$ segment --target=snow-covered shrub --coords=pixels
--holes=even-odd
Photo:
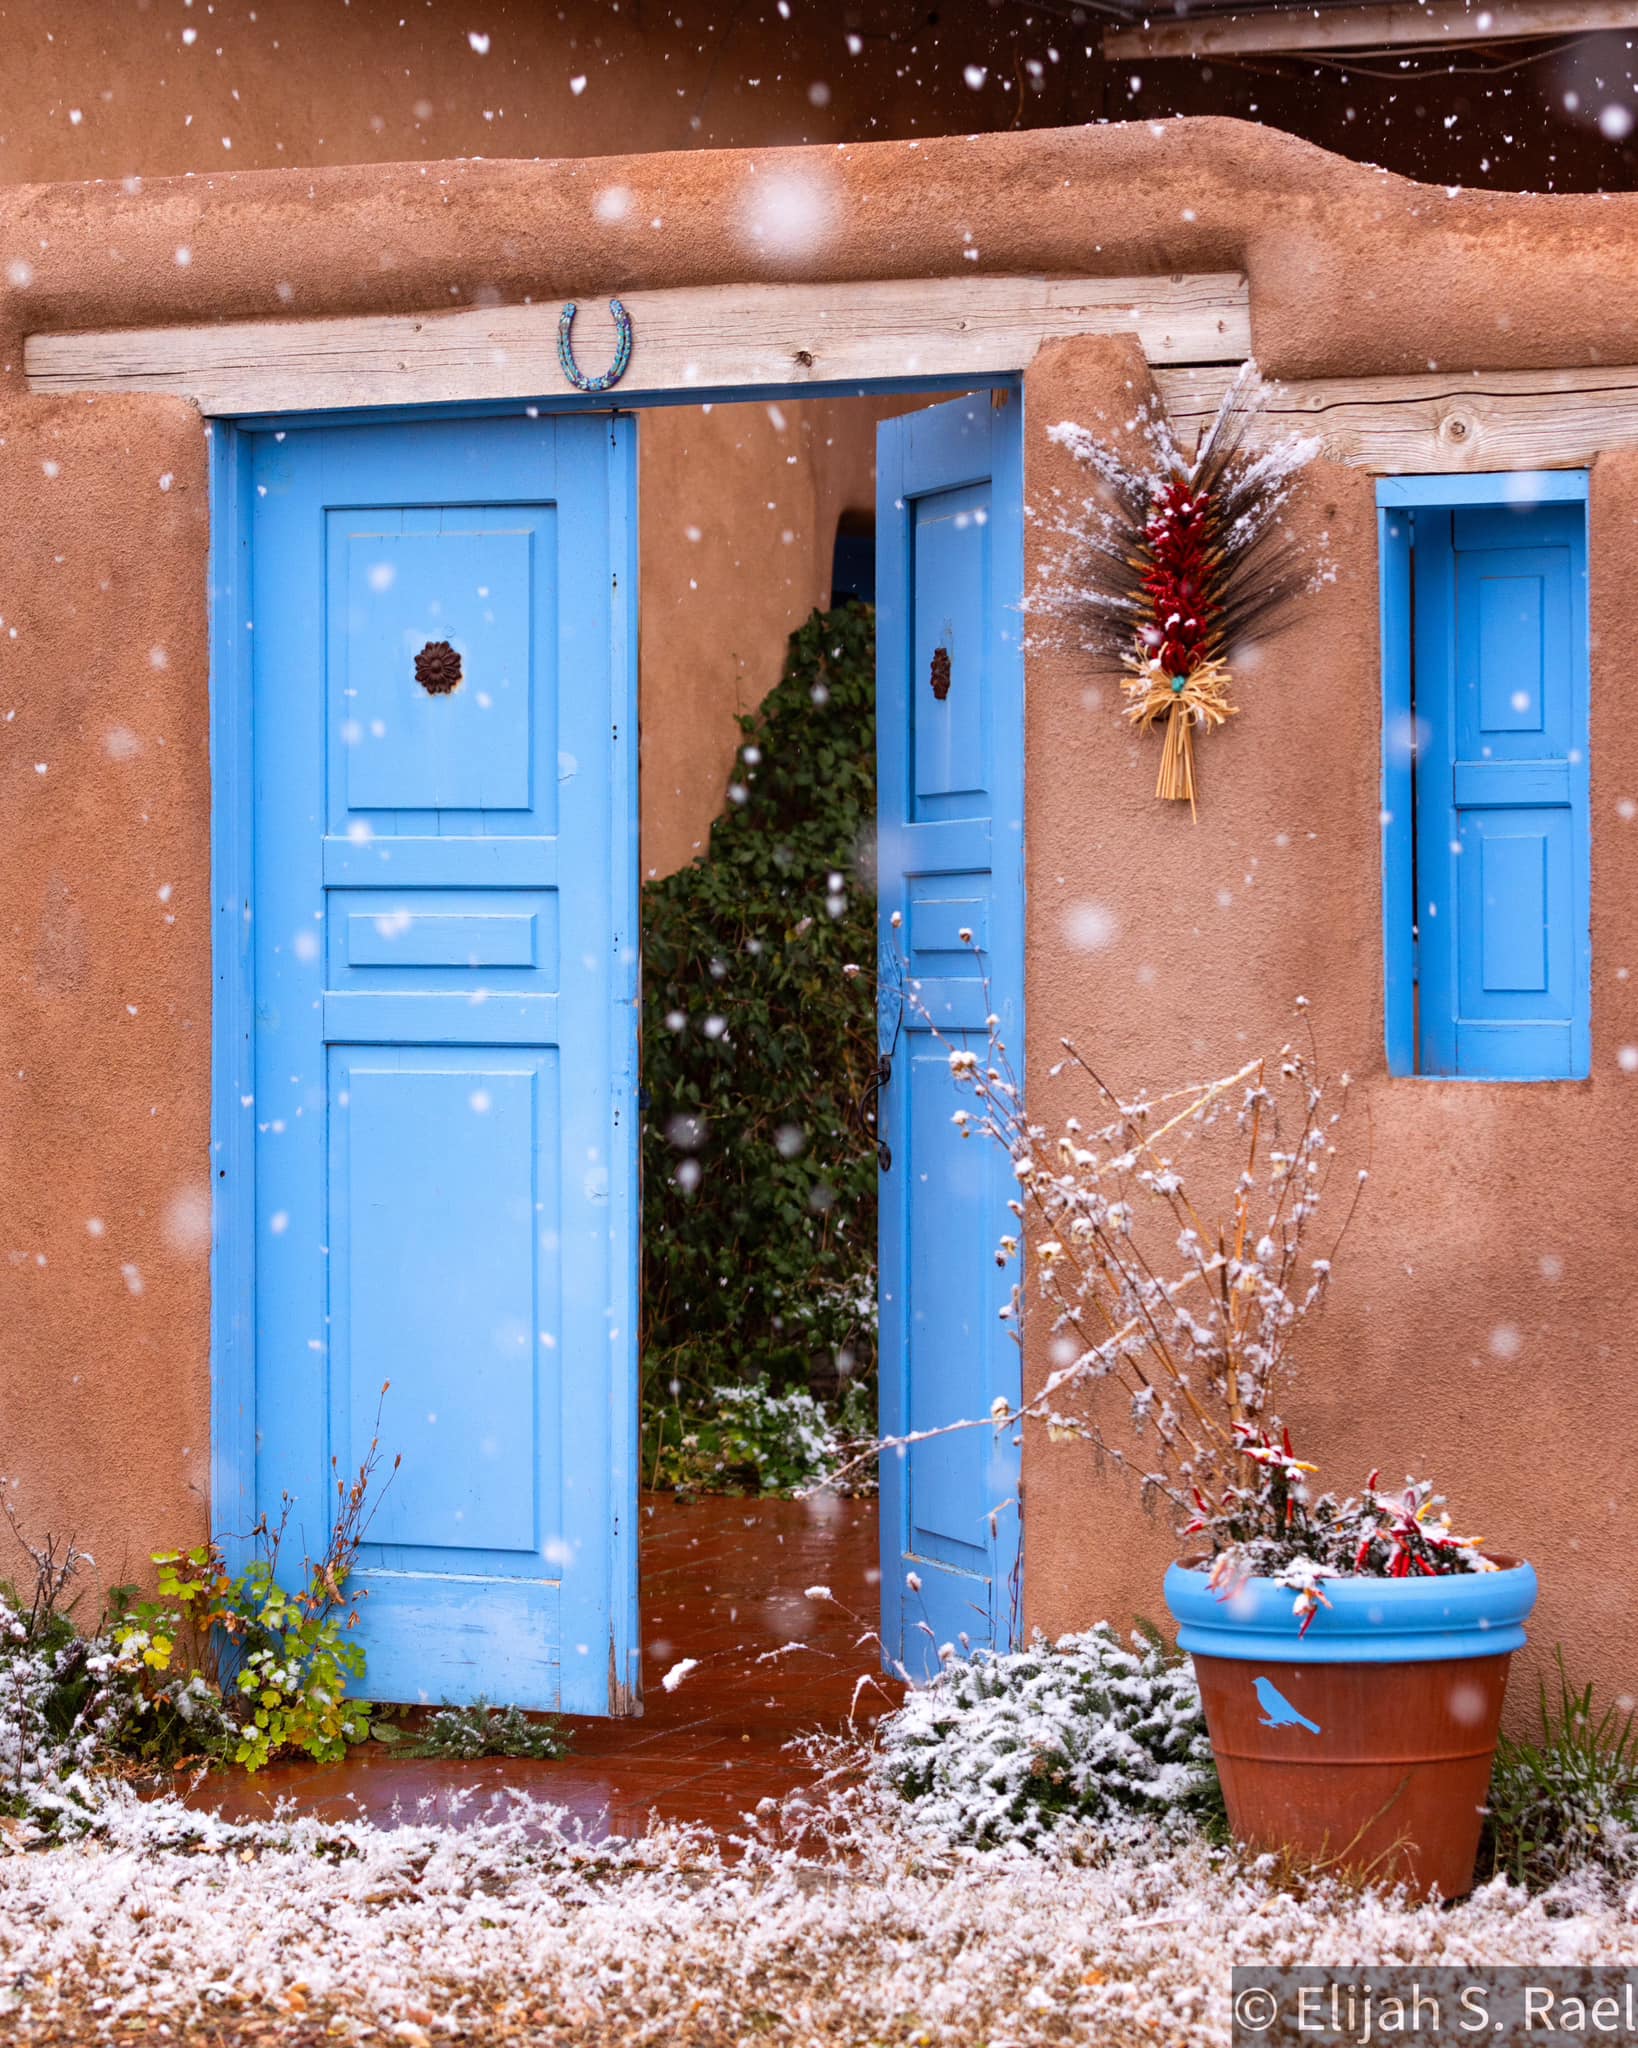
[[[0,1816],[52,1832],[82,1814],[93,1801],[83,1770],[98,1748],[96,1719],[82,1711],[94,1682],[88,1673],[86,1648],[59,1616],[51,1628],[35,1632],[24,1604],[0,1591]]]
[[[803,1389],[779,1392],[761,1378],[751,1384],[714,1386],[694,1408],[673,1410],[650,1469],[656,1484],[693,1492],[759,1495],[788,1493],[827,1481],[875,1431],[874,1383],[848,1382],[838,1403],[830,1405]],[[873,1466],[868,1465],[842,1482],[847,1490],[862,1491],[874,1484]]]
[[[984,1847],[1034,1842],[1065,1819],[1082,1820],[1113,1839],[1208,1824],[1220,1810],[1220,1794],[1192,1665],[1143,1634],[1124,1644],[1108,1623],[1052,1641],[1038,1635],[1026,1649],[999,1654],[981,1650],[968,1659],[948,1657],[935,1680],[911,1691],[901,1709],[881,1723],[877,1770],[885,1782],[920,1809],[917,1817],[946,1837]]]
[[[101,1802],[101,1771],[124,1758],[168,1764],[181,1754],[220,1746],[229,1726],[213,1688],[194,1675],[159,1682],[143,1663],[140,1647],[118,1643],[107,1624],[90,1636],[79,1635],[62,1601],[75,1577],[91,1559],[72,1545],[49,1544],[28,1553],[36,1565],[36,1584],[30,1596],[0,1585],[0,1818],[23,1824],[29,1838],[78,1834],[93,1822]]]
[[[395,1754],[404,1758],[468,1761],[492,1757],[556,1760],[569,1752],[569,1737],[555,1716],[530,1716],[515,1706],[495,1707],[483,1696],[468,1705],[447,1704],[429,1715],[418,1735],[408,1738],[389,1722],[377,1721],[373,1731],[376,1740],[395,1746]]]

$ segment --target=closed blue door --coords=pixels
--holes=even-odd
[[[407,1701],[490,1699],[588,1713],[631,1711],[636,1685],[633,1011],[636,957],[631,423],[592,416],[311,428],[252,436],[255,1102],[256,1502],[273,1524],[289,1502],[288,1562],[322,1551],[339,1477],[355,1472],[380,1422],[382,1473],[403,1460],[377,1500],[357,1575],[369,1697]]]
[[[881,1128],[885,1144],[880,1182],[880,1372],[883,1434],[901,1436],[975,1423],[882,1456],[883,1647],[918,1677],[936,1668],[941,1647],[1008,1643],[1013,1628],[1018,1550],[1018,1450],[1014,1433],[986,1421],[998,1396],[1017,1408],[1020,1355],[1002,1315],[1013,1277],[995,1263],[1013,1183],[1005,1152],[984,1137],[963,1138],[952,1119],[973,1097],[957,1091],[948,1060],[954,1046],[987,1054],[986,1014],[993,1010],[1011,1062],[1022,1074],[1024,861],[1021,396],[986,392],[882,424],[878,437],[878,672]]]

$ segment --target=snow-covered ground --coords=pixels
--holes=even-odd
[[[0,2036],[23,2043],[150,2039],[317,2042],[327,2040],[714,2044],[747,2043],[1137,2043],[1206,2048],[1229,2042],[1228,1970],[1236,1962],[1638,1962],[1638,1897],[1530,1897],[1498,1884],[1455,1907],[1411,1907],[1335,1885],[1294,1888],[1272,1873],[1240,1869],[1195,1842],[1098,1856],[1062,1835],[1050,1855],[954,1850],[911,1832],[887,1794],[844,1788],[800,1851],[773,1846],[753,1822],[738,1846],[671,1829],[625,1845],[577,1843],[538,1805],[472,1828],[336,1826],[308,1820],[236,1830],[167,1804],[114,1800],[100,1834],[64,1848],[0,1853]]]

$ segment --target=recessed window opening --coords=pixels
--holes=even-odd
[[[874,606],[876,599],[876,536],[874,511],[845,510],[838,519],[832,561],[831,602],[833,607],[852,601]]]
[[[1587,536],[1585,472],[1544,472],[1496,476],[1386,479],[1380,483],[1384,702],[1383,832],[1389,1071],[1409,1075],[1514,1081],[1580,1078],[1590,1063]]]

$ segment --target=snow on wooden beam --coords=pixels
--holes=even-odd
[[[1425,0],[1387,0],[1383,3],[1329,7],[1271,7],[1241,12],[1156,19],[1142,25],[1105,28],[1101,47],[1106,60],[1197,58],[1242,54],[1291,54],[1323,50],[1379,50],[1437,45],[1452,46],[1575,35],[1597,30],[1623,30],[1638,26],[1638,0]]]
[[[634,332],[633,355],[618,396],[981,376],[1022,370],[1047,338],[1133,332],[1154,365],[1230,363],[1250,352],[1247,281],[1231,273],[1191,276],[1081,279],[989,276],[817,285],[732,285],[633,293],[624,300]],[[558,357],[559,302],[408,316],[304,319],[29,336],[24,359],[30,388],[37,393],[144,392],[183,396],[215,416],[569,395]],[[580,368],[597,375],[614,354],[613,324],[603,303],[585,301],[572,335]]]

